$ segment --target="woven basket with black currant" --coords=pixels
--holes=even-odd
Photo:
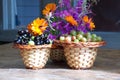
[[[45,67],[46,64],[50,55],[50,51],[51,53],[50,49],[52,45],[50,44],[50,40],[48,39],[48,35],[45,31],[48,25],[48,24],[45,19],[39,18],[37,18],[28,25],[26,30],[19,30],[18,33],[17,37],[14,42],[14,47],[18,48],[19,50],[20,48],[20,53],[21,55],[26,68],[33,69],[39,69]]]

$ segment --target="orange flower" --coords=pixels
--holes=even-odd
[[[88,16],[84,16],[83,19],[84,22],[89,23],[91,22],[91,17],[89,20]]]
[[[78,24],[76,20],[70,15],[71,16],[65,16],[65,20],[70,23],[74,26],[78,26]]]
[[[91,17],[89,20],[88,16],[84,16],[83,19],[84,22],[88,24],[89,24],[90,29],[93,30],[95,27],[94,22],[93,24]]]
[[[38,18],[36,19],[30,24],[29,23],[27,27],[28,29],[28,30],[31,34],[37,36],[35,35],[39,35],[43,34],[43,33],[46,29],[48,25],[48,24],[45,19],[40,18],[42,19]]]
[[[46,5],[44,10],[42,11],[43,15],[47,15],[51,12],[54,12],[56,9],[56,4],[52,3],[50,3]]]
[[[90,22],[90,30],[92,30],[96,27],[95,26],[93,22]]]

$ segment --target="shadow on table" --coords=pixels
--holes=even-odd
[[[94,70],[98,70],[111,72],[120,73],[120,50],[110,49],[99,49],[98,54],[96,58],[96,60],[94,64]]]
[[[24,65],[22,60],[20,59],[15,60],[14,61],[12,60],[6,61],[8,60],[2,61],[0,61],[0,68],[3,69],[8,69],[13,68],[17,69],[15,68],[20,69],[25,69],[25,65]],[[69,69],[68,64],[67,66],[66,62],[58,62],[56,63],[49,60],[47,64],[46,64],[44,68],[49,69]]]

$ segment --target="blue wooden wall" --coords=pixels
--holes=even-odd
[[[3,17],[2,10],[2,0],[0,0],[0,29],[2,29],[3,24],[3,20],[2,15]]]
[[[34,19],[38,17],[39,15],[40,17],[40,0],[16,0],[17,2],[17,11],[18,21],[19,25],[21,25],[25,26],[29,23]]]

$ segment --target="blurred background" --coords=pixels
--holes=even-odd
[[[31,22],[34,19],[40,16],[40,17],[42,16],[41,13],[42,10],[45,5],[50,2],[59,2],[56,0],[0,0],[0,44],[11,42],[15,39],[16,33],[18,29],[22,28],[26,28],[27,24]],[[109,48],[115,48],[120,49],[120,35],[119,37],[120,33],[120,0],[100,0],[96,6],[95,4],[92,8],[95,15],[93,18],[94,21],[96,26],[95,30],[95,34],[96,33],[102,36],[108,44],[106,47]],[[75,1],[77,0],[73,0]]]

